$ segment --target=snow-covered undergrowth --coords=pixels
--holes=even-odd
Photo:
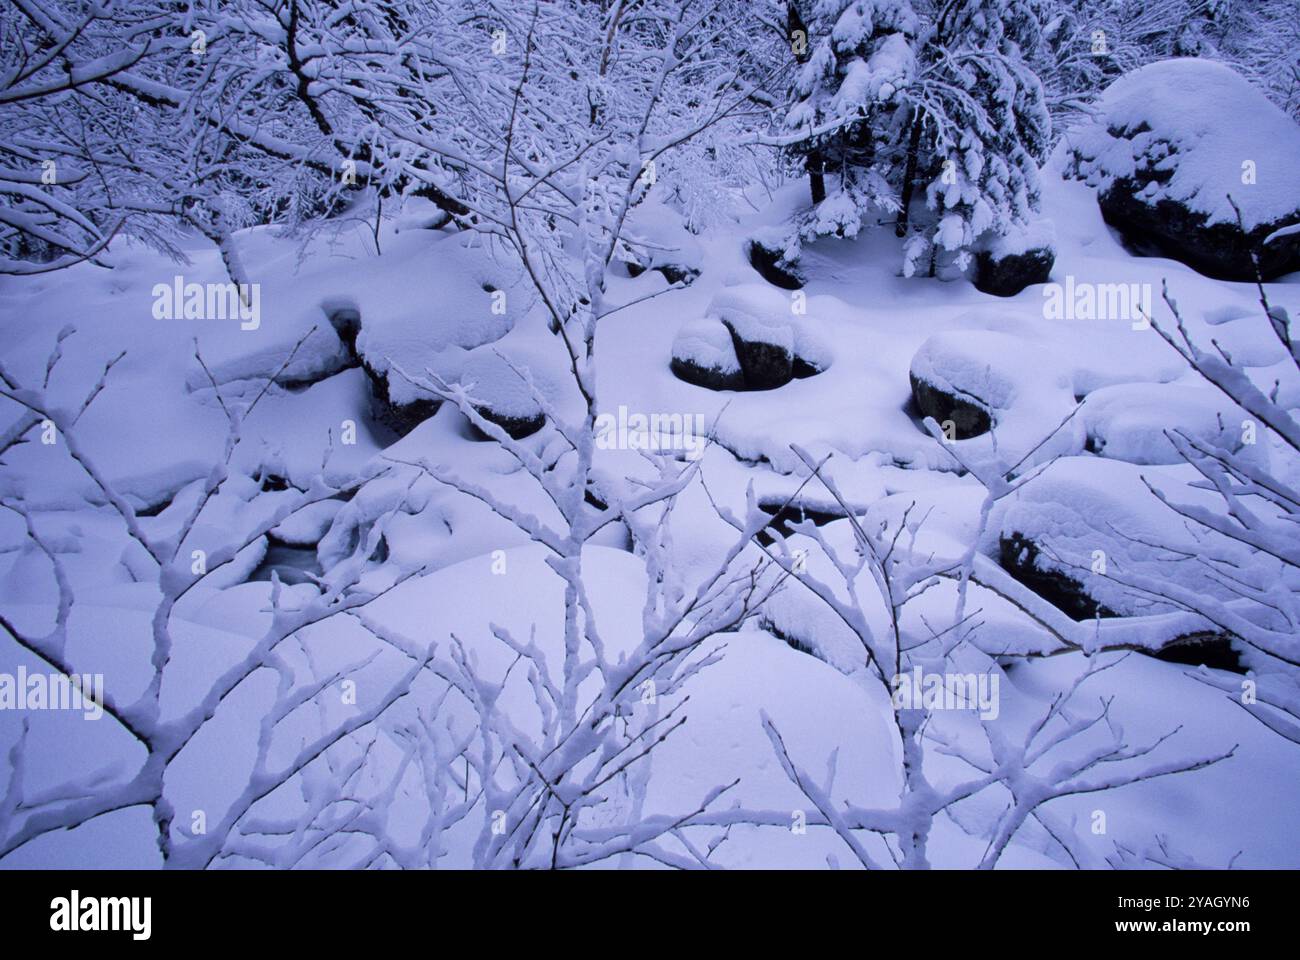
[[[550,0],[428,0],[87,4],[79,0],[21,0],[0,12],[0,56],[0,864],[220,868],[1157,867],[1300,866],[1295,791],[1300,762],[1300,348],[1290,321],[1300,307],[1300,207],[1296,201],[1295,0],[1246,4],[1069,0]]]
[[[826,820],[892,809],[901,788],[895,709],[864,658],[862,635],[888,636],[891,605],[866,567],[846,581],[831,557],[852,554],[856,527],[886,530],[900,553],[972,564],[969,580],[937,578],[902,609],[903,636],[963,641],[946,669],[999,677],[996,716],[983,724],[970,710],[934,711],[925,775],[944,790],[972,775],[963,758],[1009,749],[1095,661],[1056,723],[1077,723],[1114,697],[1107,721],[1053,746],[1067,764],[1108,742],[1108,723],[1152,753],[1127,760],[1137,782],[1102,793],[1064,791],[1005,838],[1008,781],[975,790],[934,817],[900,810],[927,832],[931,864],[974,865],[995,845],[1001,866],[1062,866],[1192,859],[1208,865],[1297,866],[1299,750],[1223,695],[1239,678],[1135,653],[1186,633],[1192,618],[1097,573],[1095,550],[1127,573],[1174,578],[1173,550],[1192,568],[1200,539],[1151,491],[1207,502],[1165,431],[1231,443],[1267,467],[1269,446],[1240,444],[1242,413],[1195,376],[1153,329],[1129,319],[1051,319],[1043,287],[998,300],[967,285],[895,277],[896,241],[882,231],[805,248],[803,291],[767,286],[745,260],[745,243],[782,205],[704,232],[689,256],[702,272],[691,284],[633,304],[668,284],[656,271],[613,280],[609,301],[633,303],[601,323],[601,410],[702,422],[712,441],[668,513],[652,576],[668,584],[695,584],[735,543],[749,484],[771,514],[791,498],[819,516],[779,541],[839,606],[789,575],[731,628],[684,655],[665,690],[628,692],[610,721],[616,732],[636,713],[675,732],[637,762],[606,767],[617,788],[573,825],[576,862],[810,866],[896,860],[899,847]],[[181,554],[217,568],[174,602],[159,718],[177,737],[163,787],[172,833],[189,839],[185,863],[221,865],[472,865],[511,825],[507,786],[528,776],[511,740],[544,742],[570,692],[545,689],[564,662],[565,583],[538,544],[475,498],[433,478],[443,468],[546,525],[557,520],[557,505],[450,402],[400,439],[374,419],[375,367],[397,394],[430,374],[527,399],[504,356],[529,369],[548,410],[576,405],[563,351],[502,257],[454,232],[417,228],[410,217],[385,223],[378,257],[361,226],[297,255],[267,229],[240,236],[262,282],[262,323],[154,318],[152,286],[178,268],[133,248],[108,272],[89,266],[2,284],[4,369],[18,384],[41,386],[52,350],[60,354],[43,391],[63,426],[4,452],[4,493],[24,505],[1,516],[0,592],[7,621],[35,631],[66,623],[61,653],[83,673],[102,674],[113,702],[128,705],[148,686],[159,590],[146,552],[103,491],[119,491],[147,542],[161,545],[188,529]],[[1171,286],[1193,337],[1213,338],[1292,407],[1300,385],[1247,287],[1209,280],[1174,262],[1130,257],[1100,219],[1091,189],[1048,172],[1044,212],[1057,223],[1056,281]],[[69,777],[108,795],[142,760],[142,745],[110,717],[0,711],[0,736],[34,809],[57,807]],[[772,390],[717,391],[681,381],[669,367],[678,333],[711,316],[751,340],[814,344],[822,370]],[[644,639],[647,559],[621,521],[610,523],[584,552],[588,599],[606,663],[630,656]],[[125,791],[120,809],[11,847],[4,865],[158,865],[157,824]],[[1121,618],[1072,621],[1000,566],[1000,539],[1012,533],[1041,544],[1080,590]],[[910,400],[913,371],[988,404],[993,431],[950,442],[927,432]],[[627,502],[655,469],[638,451],[612,442],[595,451],[592,499]],[[192,528],[185,526],[228,436],[224,406],[261,395],[230,456],[229,478]],[[1017,491],[993,499],[985,480],[996,465],[1045,468]],[[356,355],[386,358],[363,367],[329,322],[342,304],[360,316]],[[298,615],[305,624],[275,648],[271,669],[247,670],[250,655]],[[222,282],[219,259],[196,244],[186,281]],[[604,701],[606,679],[592,672],[571,691],[579,711]],[[549,427],[519,442],[544,460],[561,454],[561,439]],[[40,657],[7,641],[3,670],[47,670]],[[1228,754],[1209,768],[1147,780],[1140,772]],[[783,329],[750,304],[794,302],[803,303]],[[1267,287],[1273,304],[1300,310],[1300,288],[1284,281]],[[312,739],[355,719],[353,730],[323,749]],[[83,396],[120,353],[91,404],[76,417]],[[1213,592],[1213,576],[1192,571],[1184,585]],[[509,311],[493,313],[492,290],[508,290]],[[59,577],[76,601],[59,613]],[[836,490],[809,476],[814,462]],[[379,598],[348,610],[364,590]]]

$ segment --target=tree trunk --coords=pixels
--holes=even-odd
[[[918,160],[921,130],[921,120],[919,114],[914,118],[909,137],[901,199],[901,208],[895,231],[898,238],[906,236],[909,223],[910,205],[912,201]]]
[[[808,155],[806,161],[806,167],[809,177],[811,198],[814,205],[823,201],[826,197],[826,192],[824,174],[824,161],[820,153],[815,152]]]

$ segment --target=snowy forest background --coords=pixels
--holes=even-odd
[[[0,36],[0,867],[1300,867],[1300,352],[1289,320],[1300,303],[1300,1],[1269,0],[2,0]]]

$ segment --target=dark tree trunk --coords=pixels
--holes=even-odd
[[[809,179],[812,203],[817,204],[825,200],[826,196],[824,173],[824,162],[820,153],[812,153],[807,156],[806,163]]]
[[[787,40],[791,45],[792,52],[799,63],[807,62],[811,54],[811,44],[806,25],[801,17],[794,0],[787,0]]]
[[[794,0],[787,0],[786,8],[787,20],[787,40],[798,63],[805,63],[811,55],[811,44],[806,24],[803,20]],[[805,165],[809,178],[812,203],[817,204],[823,201],[826,197],[824,173],[824,159],[819,152],[813,151],[805,157]]]
[[[913,121],[909,137],[901,198],[901,208],[895,231],[897,237],[902,238],[906,236],[909,223],[910,207],[913,197],[920,143],[921,129],[921,120],[918,114]]]

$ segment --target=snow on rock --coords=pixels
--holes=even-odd
[[[706,317],[684,323],[673,340],[671,366],[674,374],[683,381],[713,390],[739,390],[745,388],[745,381],[737,356],[731,332],[717,317]]]
[[[624,234],[620,241],[620,253],[628,267],[629,273],[635,276],[647,270],[660,272],[669,284],[689,284],[698,277],[703,267],[703,251],[698,239],[687,229],[680,214],[664,203],[647,200],[638,205],[629,215]]]
[[[517,346],[509,349],[476,351],[464,365],[460,381],[470,394],[476,410],[485,419],[499,426],[515,439],[520,439],[538,431],[546,420],[539,396],[549,405],[554,405],[562,390],[550,375],[550,363],[538,356],[537,351],[525,350]]]
[[[1098,200],[1106,220],[1138,243],[1144,243],[1215,278],[1253,280],[1250,250],[1257,249],[1266,279],[1300,268],[1300,234],[1284,230],[1300,222],[1300,181],[1294,173],[1295,158],[1300,155],[1300,127],[1250,83],[1224,64],[1195,57],[1154,62],[1117,79],[1100,98],[1098,119],[1070,136],[1077,173],[1099,188]],[[1242,223],[1239,227],[1229,196],[1241,210]]]
[[[1136,383],[1107,386],[1087,395],[1080,414],[1087,432],[1089,449],[1103,456],[1136,464],[1171,464],[1184,462],[1166,432],[1179,433],[1242,455],[1262,466],[1267,459],[1267,444],[1254,442],[1254,426],[1246,428],[1247,415],[1215,388],[1202,384],[1155,384]]]
[[[746,390],[768,390],[783,386],[795,378],[803,378],[822,372],[830,363],[830,351],[810,328],[815,322],[805,315],[806,306],[801,294],[788,296],[759,285],[746,284],[722,289],[712,300],[708,309],[708,317],[717,319],[730,335]],[[716,342],[718,335],[715,330],[704,334]]]
[[[787,244],[786,231],[768,229],[756,233],[745,244],[746,254],[751,266],[767,281],[778,288],[789,290],[801,290],[806,281],[799,271],[796,262],[797,250]]]
[[[1048,282],[1055,261],[1054,230],[1050,221],[1040,220],[1023,227],[989,237],[981,241],[976,250],[975,287],[983,292],[1004,297],[1013,296],[1028,286]]]
[[[468,351],[504,337],[534,301],[517,276],[496,262],[491,251],[469,245],[459,236],[440,239],[422,258],[421,268],[432,273],[433,283],[391,287],[373,307],[362,303],[355,343],[360,360],[372,381],[379,415],[401,434],[406,432],[436,411],[438,396],[416,383],[431,372],[449,382],[458,379]]]
[[[1035,456],[1039,458],[1082,448],[1080,427],[1072,422],[1053,434],[1075,406],[1071,371],[1049,353],[1009,334],[985,330],[958,330],[936,334],[924,342],[911,361],[910,374],[914,400],[922,416],[933,417],[952,441],[983,456],[996,451],[1012,465],[1046,439]]]
[[[955,567],[963,559],[967,544],[976,539],[984,490],[976,483],[965,479],[924,490],[893,494],[874,502],[859,519],[865,529],[888,531],[887,538],[904,523],[908,530],[901,540],[919,555],[952,562]],[[763,606],[763,625],[795,647],[853,676],[866,665],[866,653],[857,633],[808,588],[796,582],[775,593]],[[966,610],[971,614],[961,634],[972,647],[990,656],[1042,654],[1061,650],[1060,640],[1027,615],[1026,610],[1010,598],[975,582],[967,587]],[[933,625],[950,622],[957,603],[957,580],[943,579],[905,609],[902,622],[911,636],[931,636]],[[891,630],[888,610],[868,568],[855,577],[854,590],[872,637],[880,642]],[[809,574],[830,587],[841,602],[850,603],[842,577],[812,540],[796,535],[790,539],[790,550],[805,549],[805,563]],[[821,533],[841,557],[852,556],[855,540],[848,521],[835,521],[823,527]]]
[[[1231,596],[1197,558],[1210,547],[1249,566],[1253,559],[1239,546],[1212,532],[1195,528],[1148,490],[1146,481],[1169,495],[1171,501],[1213,507],[1218,500],[1213,493],[1190,485],[1200,476],[1189,466],[1140,466],[1106,458],[1074,456],[1055,461],[994,509],[983,548],[1026,585],[1075,619],[1159,613],[1175,609],[1170,603],[1151,598],[1121,582],[1129,574],[1167,581],[1174,579],[1188,589],[1227,599]]]

